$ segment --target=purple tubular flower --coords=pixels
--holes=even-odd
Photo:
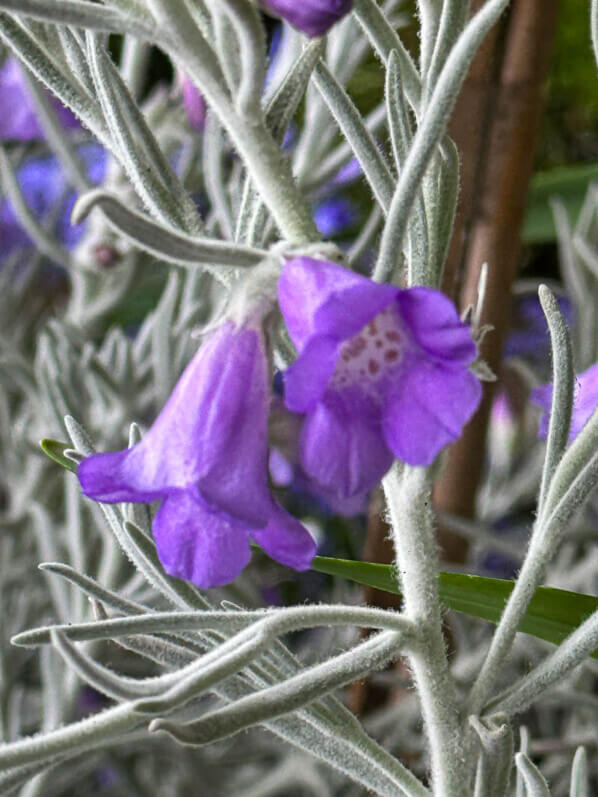
[[[207,108],[205,99],[201,93],[195,86],[189,77],[185,76],[182,79],[182,91],[184,107],[191,127],[198,132],[204,132]]]
[[[262,4],[265,11],[270,12],[283,19],[309,36],[314,37],[324,35],[337,21],[350,12],[353,4],[352,0],[262,0]]]
[[[185,370],[169,399],[144,439],[131,449],[87,457],[79,466],[78,475],[85,495],[101,502],[162,502],[152,525],[158,553],[167,574],[190,580],[202,588],[217,587],[234,579],[250,560],[249,541],[251,537],[274,559],[297,570],[307,569],[315,552],[315,543],[305,528],[274,501],[268,489],[267,466],[268,366],[263,335],[257,327],[236,327],[228,321],[208,338]]]
[[[378,284],[332,263],[300,256],[286,263],[279,281],[279,303],[291,337],[299,352],[298,360],[285,372],[285,404],[290,410],[306,415],[300,438],[301,464],[306,473],[324,488],[343,499],[368,492],[382,477],[396,457],[412,465],[430,465],[443,446],[457,438],[477,407],[481,396],[481,384],[467,366],[476,358],[476,348],[467,326],[460,321],[454,306],[442,293],[422,287],[403,290],[391,285]]]
[[[0,120],[0,141],[15,140],[26,141],[43,138],[43,132],[38,121],[34,103],[30,96],[21,68],[16,59],[8,57],[0,70],[0,106],[3,110]],[[65,128],[80,127],[79,122],[68,109],[63,106],[56,98],[52,97],[52,101]]]
[[[572,417],[569,440],[573,440],[584,426],[598,406],[598,362],[584,372],[578,375]],[[548,433],[553,387],[552,383],[534,388],[530,395],[531,401],[543,409],[544,413],[540,421],[539,436],[545,438]]]

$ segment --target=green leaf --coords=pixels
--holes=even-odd
[[[40,446],[44,454],[67,470],[76,473],[77,471],[77,463],[64,455],[65,450],[73,448],[71,445],[51,439],[44,439],[40,441]]]
[[[547,587],[541,587],[536,590],[518,630],[558,645],[589,616],[598,610],[598,597]],[[441,572],[439,576],[439,589],[442,602],[449,609],[497,623],[514,585],[513,581],[457,573]],[[312,569],[322,573],[351,580],[360,584],[396,594],[401,594],[392,566],[324,557],[315,557],[312,563]],[[598,659],[598,650],[591,655]]]
[[[522,234],[522,241],[527,244],[545,243],[556,240],[556,232],[552,213],[549,202],[551,197],[557,197],[563,202],[572,223],[577,219],[590,183],[598,180],[598,164],[591,163],[557,168],[536,174],[532,179],[528,195],[526,213]]]

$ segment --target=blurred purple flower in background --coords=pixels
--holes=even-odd
[[[198,132],[204,132],[207,110],[206,99],[188,76],[182,76],[182,90],[183,102],[187,117],[192,128]]]
[[[537,290],[532,292],[524,293],[513,296],[512,312],[512,328],[505,342],[504,351],[505,358],[517,356],[532,360],[540,365],[545,365],[548,360],[550,352],[550,340],[547,323],[539,301]],[[565,296],[558,293],[556,297],[560,309],[570,326],[574,320],[573,307],[571,301]]]
[[[456,439],[477,407],[481,396],[481,384],[468,367],[476,357],[476,348],[467,326],[461,322],[454,306],[442,293],[421,287],[403,290],[391,285],[379,284],[331,263],[300,256],[286,263],[279,281],[279,303],[292,340],[300,355],[285,373],[285,405],[292,411],[306,415],[300,438],[301,465],[307,474],[326,490],[343,499],[365,493],[379,481],[396,457],[412,465],[429,465],[444,445]]]
[[[228,321],[207,339],[188,366],[149,432],[137,446],[119,452],[95,455],[84,460],[79,467],[79,477],[85,495],[107,503],[162,501],[154,520],[154,534],[160,560],[168,574],[185,578],[206,589],[231,582],[249,562],[251,537],[273,558],[297,570],[307,569],[315,553],[315,543],[307,530],[271,497],[267,483],[269,372],[263,334],[257,326],[236,327]]]
[[[357,160],[354,158],[338,171],[336,175],[318,190],[314,213],[314,219],[321,235],[327,238],[342,234],[359,222],[362,214],[357,204],[347,197],[342,195],[341,191],[353,183],[363,175],[362,170]]]
[[[294,477],[294,469],[293,465],[283,454],[278,448],[272,448],[269,454],[268,466],[271,479],[274,484],[278,486],[287,487],[292,484]]]
[[[84,685],[80,689],[76,703],[76,713],[78,717],[85,717],[98,712],[106,707],[109,702],[108,698],[94,688],[88,685]]]
[[[515,579],[522,563],[513,557],[499,551],[491,550],[485,550],[476,557],[476,574],[485,571],[494,578],[509,579]],[[522,548],[524,544],[522,541]]]
[[[577,377],[577,381],[569,440],[576,437],[598,406],[598,362]],[[539,437],[547,437],[553,389],[552,383],[535,388],[530,395],[531,401],[542,408],[544,412],[540,420]]]
[[[317,205],[314,211],[314,219],[319,232],[323,237],[328,238],[338,235],[354,224],[358,219],[359,214],[357,208],[353,202],[343,197],[335,197],[324,200]]]
[[[84,228],[84,224],[73,226],[70,222],[70,216],[76,197],[74,191],[70,190],[66,177],[57,159],[52,156],[32,159],[24,163],[17,171],[17,178],[27,204],[37,219],[43,223],[52,214],[56,220],[56,237],[69,248],[74,246],[80,238]],[[30,246],[31,242],[27,234],[23,229],[9,201],[5,199],[0,202],[0,237],[2,244],[0,255],[0,264],[17,249]],[[78,151],[87,168],[87,172],[91,181],[96,184],[102,181],[105,170],[106,154],[102,147],[96,144],[81,145]]]
[[[30,95],[21,67],[16,59],[9,57],[5,61],[0,69],[0,107],[3,111],[0,115],[0,141],[15,140],[26,141],[43,138],[43,132],[36,115],[35,105]],[[52,97],[52,102],[57,111],[61,122],[65,128],[71,128],[80,127],[80,124],[71,111],[62,105],[58,99]]]
[[[354,182],[362,176],[363,172],[361,166],[356,158],[352,158],[345,166],[341,167],[335,176],[328,185],[336,188],[337,187],[345,186]]]
[[[29,160],[19,166],[16,175],[25,201],[37,220],[44,223],[51,217],[58,240],[68,247],[74,246],[82,235],[83,225],[71,226],[70,214],[76,198],[56,157],[48,156]],[[29,93],[22,69],[15,58],[7,58],[0,69],[0,103],[3,113],[0,119],[0,140],[14,140],[27,141],[43,137],[43,132],[36,115],[35,105]],[[2,244],[0,255],[0,265],[18,249],[29,247],[31,243],[9,201],[3,198],[0,202],[0,237]],[[79,147],[79,154],[86,165],[88,174],[93,183],[99,183],[103,178],[105,167],[105,152],[98,144],[87,144]],[[65,128],[80,127],[79,123],[70,111],[55,98],[51,99]]]
[[[344,16],[349,13],[353,5],[352,0],[262,0],[262,5],[265,11],[270,12],[283,19],[309,36],[313,37],[323,35],[338,21]]]
[[[268,53],[268,61],[266,73],[264,81],[264,88],[267,89],[274,79],[277,87],[284,76],[277,76],[278,70],[284,60],[283,56],[287,47],[286,40],[288,32],[283,24],[278,24],[274,29],[272,33]]]

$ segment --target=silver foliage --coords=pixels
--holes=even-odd
[[[355,0],[355,10],[321,42],[308,44],[286,27],[284,55],[263,94],[266,57],[262,22],[251,3],[112,0],[103,4],[65,0],[0,0],[0,38],[81,119],[85,127],[74,145],[63,139],[44,92],[34,91],[47,142],[79,195],[75,216],[90,214],[84,237],[72,252],[62,247],[51,221],[32,218],[15,177],[23,153],[0,147],[0,182],[35,246],[0,270],[0,503],[0,794],[27,797],[86,793],[106,777],[119,784],[106,793],[133,795],[204,793],[258,795],[463,794],[586,795],[596,783],[596,665],[587,655],[598,645],[593,616],[557,649],[514,632],[534,589],[542,582],[593,593],[598,587],[595,510],[597,415],[567,448],[574,373],[597,360],[595,303],[586,297],[598,295],[598,212],[593,188],[574,230],[558,203],[554,204],[564,280],[581,313],[571,341],[552,291],[540,292],[551,334],[556,387],[553,418],[545,454],[532,419],[523,419],[507,449],[491,439],[491,463],[480,501],[480,524],[445,519],[472,541],[471,568],[482,548],[509,553],[522,569],[498,629],[449,614],[456,651],[447,657],[442,634],[433,520],[426,507],[432,474],[397,467],[384,481],[397,549],[402,554],[405,607],[401,614],[360,607],[358,589],[336,583],[317,603],[265,610],[257,579],[245,572],[234,585],[206,594],[163,573],[151,536],[151,509],[144,506],[99,506],[81,498],[76,479],[40,454],[38,439],[71,437],[71,457],[134,443],[151,422],[198,344],[192,335],[217,323],[240,272],[290,251],[327,251],[314,226],[309,207],[338,169],[357,157],[373,196],[373,213],[347,256],[353,267],[382,230],[376,277],[439,286],[456,200],[459,164],[445,129],[461,83],[481,40],[507,5],[507,0],[488,0],[468,25],[453,3],[418,2],[423,56],[416,66],[396,31],[403,19],[395,1]],[[179,98],[159,86],[139,105],[150,41],[195,79],[211,105],[207,128],[201,139],[185,126]],[[360,722],[344,705],[340,688],[365,675],[404,688],[399,670],[382,671],[386,663],[407,655],[417,689]],[[366,119],[359,114],[345,87],[372,46],[386,71],[386,96]],[[102,188],[91,190],[78,148],[92,134],[111,152]],[[112,322],[116,313],[142,293],[140,285],[153,287],[157,300],[131,338]],[[516,513],[538,495],[537,520],[528,542],[525,528],[503,539],[491,533],[493,522]],[[63,266],[67,289],[45,298],[36,288],[50,259]],[[279,144],[302,102],[304,121],[290,155]],[[114,64],[106,47],[108,32],[125,33],[123,63]],[[193,198],[200,192],[207,210],[202,220]],[[258,562],[253,575],[269,574],[273,565]],[[520,368],[531,385],[546,377]],[[290,354],[282,338],[276,355],[284,362]],[[99,251],[114,254],[110,269],[103,266]],[[594,47],[598,4],[592,0]],[[364,641],[361,628],[377,631]]]

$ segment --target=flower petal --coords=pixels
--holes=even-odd
[[[417,287],[399,292],[397,299],[401,316],[418,345],[431,355],[455,363],[469,364],[476,358],[476,347],[471,335],[470,328],[460,320],[455,306],[450,299],[438,291],[422,287]]]
[[[338,342],[332,338],[324,336],[317,336],[310,340],[299,357],[283,374],[284,384],[285,405],[292,411],[302,413],[310,411],[320,399],[333,372],[338,354]]]
[[[195,385],[195,390],[202,394],[195,444],[201,452],[201,469],[199,473],[199,487],[203,497],[223,510],[255,526],[265,526],[272,504],[267,481],[267,449],[269,390],[269,376],[264,342],[261,332],[247,327],[222,334],[208,366],[202,369],[202,383]]]
[[[185,370],[164,408],[140,444],[128,451],[92,457],[80,466],[80,473],[86,494],[101,501],[148,501],[176,489],[187,489],[197,484],[207,502],[236,517],[258,527],[266,525],[272,507],[267,482],[267,364],[263,341],[258,330],[243,328],[236,330],[231,324],[225,324],[204,343]]]
[[[211,512],[194,489],[174,491],[166,497],[155,517],[153,527],[159,557],[167,574],[189,580],[201,588],[217,587],[233,581],[252,558],[249,543],[249,527],[220,512]]]
[[[271,518],[265,529],[253,530],[250,535],[270,557],[283,564],[298,570],[304,570],[308,569],[317,549],[316,542],[305,527],[278,504],[274,503]]]
[[[353,0],[262,0],[265,10],[274,13],[311,37],[323,35],[343,16],[351,10]]]
[[[446,445],[459,437],[463,427],[477,409],[481,396],[481,386],[479,380],[466,368],[452,368],[429,361],[419,361],[411,357],[406,363],[400,379],[390,394],[383,411],[382,424],[386,443],[398,458],[407,463],[415,466],[431,464],[440,450]]]
[[[278,285],[279,304],[292,340],[301,352],[310,338],[316,335],[325,335],[340,341],[355,334],[378,313],[382,311],[396,296],[400,289],[390,285],[378,284],[335,263],[304,257],[297,257],[287,262],[284,267]]]
[[[376,485],[392,464],[393,456],[385,442],[378,420],[366,412],[352,411],[340,395],[329,391],[324,398],[306,418],[300,439],[301,463],[306,473],[327,491],[342,499],[365,493]]]
[[[144,454],[140,445],[133,448],[115,452],[97,454],[86,458],[79,464],[77,472],[83,492],[88,497],[105,503],[132,502],[140,502],[149,503],[163,496],[165,491],[149,478],[144,470]]]

